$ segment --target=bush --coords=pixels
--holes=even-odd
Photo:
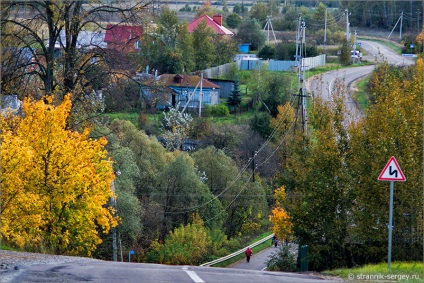
[[[220,104],[211,106],[207,105],[205,107],[205,112],[207,116],[219,117],[223,117],[231,115],[230,114],[228,107],[225,104],[221,103]]]
[[[289,246],[282,246],[278,248],[277,252],[270,255],[268,261],[266,262],[267,266],[267,270],[272,271],[283,271],[290,272],[297,271],[296,263],[296,259],[295,255],[292,254],[289,249]]]

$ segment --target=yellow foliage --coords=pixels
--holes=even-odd
[[[273,224],[273,231],[277,238],[281,239],[285,239],[290,235],[291,231],[293,225],[290,220],[290,217],[286,211],[281,207],[285,202],[286,198],[285,188],[283,185],[274,191],[274,196],[276,203],[276,207],[272,210],[272,214],[268,217]]]
[[[272,210],[272,215],[270,215],[270,220],[273,224],[273,231],[277,238],[281,239],[285,239],[289,236],[290,232],[291,234],[292,224],[290,220],[290,217],[284,209],[280,207],[277,207]]]
[[[291,103],[287,103],[284,105],[278,105],[277,107],[278,113],[276,117],[277,118],[272,118],[270,122],[271,126],[271,127],[276,128],[278,132],[283,133],[284,133],[291,129],[292,125],[295,120],[295,113],[293,107],[289,104]]]
[[[71,107],[69,94],[59,106],[53,107],[51,97],[47,98],[48,103],[25,100],[23,106],[24,116],[12,118],[1,117],[1,177],[2,189],[1,212],[1,233],[4,238],[20,247],[26,246],[40,249],[42,246],[50,252],[89,255],[101,241],[98,235],[98,229],[108,232],[110,227],[117,224],[112,212],[104,207],[112,195],[110,184],[114,177],[113,170],[104,148],[106,139],[93,140],[89,138],[89,129],[85,129],[82,133],[67,130],[67,121]]]
[[[282,206],[284,203],[286,199],[286,195],[285,188],[286,187],[282,186],[278,188],[277,188],[274,193],[274,196],[276,203],[277,206]]]

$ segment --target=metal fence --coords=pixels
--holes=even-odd
[[[295,71],[296,65],[296,61],[271,60],[260,60],[246,59],[242,59],[239,65],[239,70],[253,70],[263,68],[265,63],[267,66],[268,71]],[[320,66],[324,66],[326,63],[326,54],[322,54],[315,57],[308,57],[303,59],[303,65],[306,71],[307,70]]]
[[[270,60],[263,60],[253,59],[249,59],[244,59],[237,61],[238,69],[241,70],[256,70],[264,67],[264,65],[267,65],[267,70],[272,71],[296,71],[296,61]],[[216,78],[222,76],[228,72],[234,63],[228,63],[223,65],[203,70],[202,72],[205,78]],[[326,64],[326,54],[322,54],[314,57],[303,58],[303,65],[306,71]]]

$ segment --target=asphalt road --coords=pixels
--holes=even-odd
[[[115,283],[117,282],[130,283],[198,283],[267,283],[314,283],[334,283],[334,280],[326,279],[316,276],[305,274],[262,271],[228,268],[199,267],[191,266],[172,266],[156,264],[127,263],[119,262],[111,262],[87,259],[73,261],[60,264],[41,264],[28,266],[22,269],[13,271],[8,274],[2,274],[1,282],[17,282],[21,283],[30,282],[90,282]]]
[[[247,263],[245,259],[239,261],[229,266],[229,268],[241,269],[250,270],[265,270],[266,268],[266,263],[268,259],[268,257],[274,253],[275,253],[276,249],[275,247],[271,247],[269,248],[264,250],[258,253],[254,254],[253,253],[249,263]]]
[[[328,72],[308,79],[307,84],[308,93],[313,97],[321,97],[324,102],[330,103],[334,102],[334,94],[339,93],[343,95],[343,98],[346,109],[346,123],[349,123],[362,117],[363,113],[361,113],[360,108],[352,98],[352,96],[354,89],[350,87],[353,83],[362,78],[371,74],[375,67],[375,65],[369,65],[367,66],[362,66],[339,69],[339,70]],[[381,43],[369,41],[361,41],[361,47],[366,55],[362,58],[370,62],[380,63],[386,61],[391,64],[401,66],[405,65],[406,66],[414,64],[415,60],[409,57],[403,57]]]

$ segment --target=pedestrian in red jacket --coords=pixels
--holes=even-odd
[[[250,258],[252,254],[252,249],[251,251],[250,247],[248,247],[245,252],[247,263],[251,262],[250,261]]]

